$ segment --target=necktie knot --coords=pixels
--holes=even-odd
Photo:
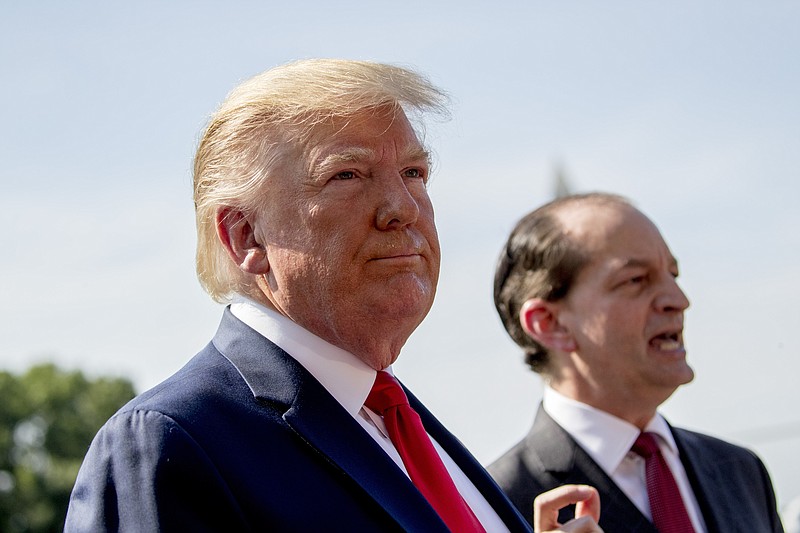
[[[408,405],[408,400],[401,386],[393,376],[384,371],[379,371],[372,389],[364,404],[370,409],[383,416],[388,409],[402,405]]]
[[[660,452],[658,444],[653,433],[649,433],[642,432],[636,440],[632,448],[635,453],[646,459],[650,458],[653,455]]]

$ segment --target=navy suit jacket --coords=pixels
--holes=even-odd
[[[71,531],[379,531],[447,532],[446,526],[397,465],[311,374],[285,352],[234,317],[227,309],[213,341],[172,377],[129,402],[102,427],[89,448],[72,493],[65,529]],[[409,392],[409,398],[428,431],[462,469],[512,531],[530,531],[526,523],[483,468],[458,441]]]
[[[528,436],[487,468],[527,520],[532,520],[532,502],[537,494],[564,484],[588,484],[598,489],[601,499],[600,526],[607,532],[629,532],[658,533],[654,526],[571,436],[540,407]],[[708,531],[724,533],[766,533],[783,531],[777,510],[773,488],[763,462],[750,451],[715,438],[679,428],[671,428],[678,447],[681,459],[701,509]],[[563,509],[560,518],[562,523],[572,517],[573,509]]]

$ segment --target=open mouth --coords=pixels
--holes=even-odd
[[[649,344],[653,347],[661,351],[675,351],[683,348],[682,336],[681,336],[680,332],[665,332],[654,337],[650,340]]]

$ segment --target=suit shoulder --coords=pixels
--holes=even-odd
[[[516,444],[493,462],[487,466],[487,470],[501,488],[513,499],[517,496],[524,496],[526,500],[531,496],[558,486],[558,481],[552,477],[536,455],[536,451],[530,448],[529,444],[525,439]]]
[[[234,401],[241,406],[242,401],[253,400],[252,394],[234,365],[210,344],[191,359],[175,373],[160,383],[138,395],[119,410],[120,413],[131,411],[153,411],[162,413],[169,417],[179,421],[195,418],[211,406],[221,406],[226,402]]]
[[[691,450],[698,450],[702,449],[704,454],[714,455],[720,458],[728,458],[742,460],[747,459],[756,461],[762,463],[759,457],[751,450],[742,446],[735,444],[713,436],[682,428],[673,428],[673,433],[679,445]]]
[[[688,464],[687,473],[693,471],[698,478],[698,482],[706,485],[706,497],[714,499],[713,508],[726,510],[715,517],[719,520],[720,530],[729,531],[782,531],[777,509],[774,491],[770,477],[765,465],[755,452],[744,447],[707,435],[693,431],[673,427],[673,433],[682,454],[687,454],[683,464]]]
[[[132,408],[117,413],[103,426],[94,439],[81,467],[71,494],[64,531],[104,531],[133,529],[145,531],[195,529],[187,519],[223,530],[232,523],[243,529],[242,514],[230,493],[217,466],[201,445],[174,420],[161,412]],[[175,529],[175,521],[181,522],[180,527]]]
[[[522,467],[523,463],[523,442],[519,442],[486,467],[494,479],[502,485],[516,476]]]

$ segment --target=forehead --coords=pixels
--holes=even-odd
[[[388,151],[399,157],[427,157],[414,129],[402,110],[389,107],[364,110],[345,117],[335,117],[313,129],[305,145],[304,155],[307,162],[313,165],[331,156],[357,159],[382,158]]]
[[[593,271],[597,274],[614,272],[627,266],[674,265],[676,261],[656,226],[643,214],[629,205],[613,203],[573,205],[560,211],[557,216],[563,225],[568,236],[589,258],[585,271]]]

